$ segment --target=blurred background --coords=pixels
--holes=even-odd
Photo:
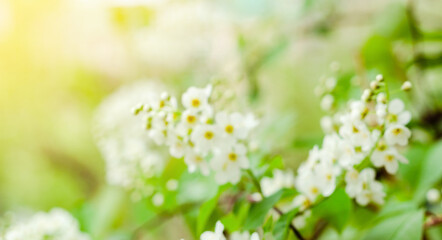
[[[19,0],[0,0],[0,212],[23,209],[46,210],[59,206],[74,212],[91,232],[101,232],[96,236],[109,236],[123,228],[129,211],[137,211],[123,190],[106,184],[105,164],[94,140],[93,127],[96,109],[102,100],[120,87],[144,79],[150,79],[178,93],[193,85],[201,87],[218,79],[225,80],[235,96],[264,119],[267,133],[267,150],[281,155],[288,166],[295,167],[307,156],[309,148],[321,142],[322,132],[319,119],[325,114],[320,107],[320,98],[314,95],[314,90],[322,77],[335,77],[342,88],[337,96],[357,95],[348,86],[363,85],[380,73],[397,88],[408,79],[415,85],[409,104],[416,120],[416,128],[426,129],[420,140],[429,141],[442,137],[442,87],[442,0],[387,1],[339,0],[233,0],[229,1],[211,0],[44,0],[35,1]],[[179,232],[164,234],[162,239],[177,239],[182,236]]]

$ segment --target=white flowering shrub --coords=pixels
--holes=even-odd
[[[106,162],[106,172],[107,182],[112,185],[120,186],[131,191],[134,199],[150,196],[154,193],[154,188],[147,180],[160,176],[167,162],[168,158],[165,154],[155,147],[155,143],[147,136],[143,132],[143,127],[132,114],[131,109],[135,104],[145,101],[152,101],[159,97],[158,92],[163,90],[161,86],[152,81],[143,80],[121,88],[102,102],[96,113],[94,131],[98,146]]]
[[[362,93],[359,99],[352,99],[341,105],[340,109],[336,106],[331,93],[337,85],[336,79],[329,79],[324,82],[325,92],[318,94],[331,99],[324,109],[333,114],[325,118],[328,123],[321,147],[315,145],[309,153],[307,160],[300,165],[295,176],[290,170],[281,169],[282,165],[281,159],[275,158],[269,162],[261,156],[249,151],[250,133],[259,123],[252,114],[244,114],[237,112],[228,112],[216,106],[211,96],[213,90],[211,85],[203,88],[191,87],[184,92],[179,100],[167,93],[163,93],[156,99],[145,102],[135,107],[134,113],[143,117],[146,130],[145,134],[160,146],[166,146],[172,158],[183,159],[189,173],[212,177],[219,186],[217,195],[203,204],[198,217],[196,235],[201,234],[201,240],[226,239],[224,223],[230,239],[260,239],[259,234],[255,232],[251,236],[249,230],[260,231],[263,238],[286,239],[289,235],[289,229],[297,238],[304,239],[302,231],[308,231],[307,227],[323,217],[338,229],[342,229],[348,219],[339,218],[340,211],[348,215],[353,201],[361,207],[379,207],[384,204],[387,194],[383,179],[396,174],[401,164],[407,164],[409,160],[401,154],[411,138],[411,132],[407,125],[411,119],[411,113],[406,110],[404,102],[390,93],[387,82],[379,74]],[[227,208],[233,211],[217,222],[215,232],[202,232],[211,213],[224,197],[234,198]],[[154,202],[164,203],[163,197],[154,196]],[[428,194],[432,200],[436,199],[434,192]]]
[[[42,240],[46,240],[50,239],[55,240],[92,240],[87,234],[80,232],[78,221],[63,209],[55,208],[48,212],[39,212],[26,219],[18,220],[5,229],[3,234],[0,235],[0,239],[5,240],[22,240],[27,239]]]
[[[241,169],[248,169],[250,164],[247,155],[248,151],[247,147],[248,143],[247,138],[250,132],[257,124],[255,117],[249,114],[245,115],[237,112],[231,113],[223,111],[216,111],[210,103],[210,99],[212,88],[210,85],[204,88],[199,88],[191,87],[181,96],[181,103],[185,109],[179,110],[176,98],[165,93],[155,102],[143,105],[140,108],[136,109],[136,113],[147,112],[146,121],[146,126],[148,133],[156,143],[167,145],[172,156],[176,158],[183,158],[188,167],[189,173],[198,170],[204,175],[208,175],[213,169],[217,183],[222,184],[229,182],[235,184],[239,182],[241,175]]]
[[[11,53],[13,61],[3,61],[0,73],[7,78],[18,72],[31,81],[23,81],[25,87],[36,82],[45,88],[27,89],[12,83],[0,84],[6,92],[0,102],[7,109],[0,119],[0,210],[6,211],[0,219],[0,240],[142,240],[146,239],[253,240],[338,239],[440,240],[442,235],[442,108],[441,104],[442,50],[437,43],[442,41],[438,11],[442,6],[436,1],[370,1],[270,0],[245,1],[169,0],[117,0],[91,1],[65,0],[53,6],[52,1],[42,0],[46,12],[33,19],[34,8],[20,15],[18,9],[39,4],[0,4],[0,19],[19,30],[3,32],[0,25],[0,44],[9,44],[1,53]],[[10,210],[23,205],[37,210],[62,205],[66,210],[56,209],[17,220],[8,220]],[[47,71],[43,63],[60,70],[60,75]],[[127,84],[123,81],[144,77],[149,79]],[[68,79],[63,84],[53,79]]]

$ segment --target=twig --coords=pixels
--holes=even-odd
[[[424,227],[426,229],[442,224],[442,215],[435,215],[431,217],[425,222]]]

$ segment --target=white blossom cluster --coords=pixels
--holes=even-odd
[[[185,109],[180,112],[176,99],[168,94],[164,92],[159,99],[153,103],[140,106],[137,110],[138,113],[142,112],[147,113],[146,120],[146,127],[148,131],[148,135],[159,145],[165,145],[169,147],[170,154],[174,157],[179,158],[184,157],[184,160],[188,167],[189,172],[194,172],[198,169],[203,175],[208,175],[211,168],[215,173],[215,179],[219,184],[239,182],[241,175],[241,169],[245,169],[249,168],[247,141],[250,132],[257,124],[255,117],[251,114],[244,115],[238,112],[230,113],[223,111],[215,112],[209,100],[213,88],[210,85],[204,88],[191,87],[182,95],[181,102]]]
[[[273,177],[265,177],[261,179],[260,184],[262,192],[262,194],[266,197],[267,197],[275,193],[281,189],[286,188],[293,188],[295,184],[295,178],[292,171],[284,171],[277,169],[276,168],[273,172]]]
[[[90,240],[90,237],[79,230],[79,224],[69,213],[62,209],[56,208],[47,213],[43,212],[37,213],[27,220],[14,223],[6,229],[5,235],[0,236],[0,240],[23,240],[27,239],[38,240],[45,240],[49,239],[54,240]]]
[[[216,224],[214,232],[208,231],[204,232],[200,237],[200,240],[226,240],[226,238],[223,233],[224,229],[223,225],[219,220]],[[257,232],[251,234],[248,232],[238,232],[238,231],[232,233],[229,239],[232,240],[259,240],[260,238]]]
[[[131,107],[141,102],[150,102],[155,100],[159,96],[158,92],[163,90],[160,86],[151,81],[140,81],[121,88],[103,101],[96,112],[94,131],[98,146],[106,163],[106,170],[107,180],[110,184],[123,187],[128,190],[133,190],[138,199],[143,196],[150,196],[153,192],[152,186],[147,185],[145,180],[160,173],[165,165],[164,154],[159,151],[157,146],[152,141],[149,137],[144,134],[143,127],[131,111]]]
[[[305,209],[320,196],[326,197],[331,195],[339,183],[339,176],[345,176],[345,188],[348,195],[355,199],[357,203],[364,206],[371,202],[381,204],[385,195],[380,182],[375,179],[376,175],[375,168],[384,168],[390,174],[394,174],[398,169],[399,162],[407,163],[407,159],[398,152],[399,147],[407,145],[411,132],[405,125],[411,120],[411,114],[405,110],[403,102],[397,98],[389,102],[384,80],[380,76],[371,83],[371,88],[364,91],[360,100],[351,101],[346,112],[336,114],[335,119],[339,119],[339,123],[330,134],[323,139],[322,148],[316,146],[310,151],[308,159],[299,167],[296,179],[296,187],[302,194],[295,199],[295,203]]]

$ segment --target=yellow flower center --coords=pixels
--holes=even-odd
[[[386,161],[391,162],[394,160],[394,156],[392,155],[386,155],[385,159],[386,157]]]
[[[209,140],[210,140],[214,137],[214,133],[210,131],[206,131],[208,132],[205,132],[204,137]]]
[[[365,191],[366,190],[368,189],[368,185],[365,181],[362,185],[362,187]]]
[[[188,115],[186,119],[188,123],[194,123],[196,121],[196,117],[192,115],[189,115],[189,117]]]
[[[225,128],[225,131],[230,134],[233,133],[234,129],[235,128],[231,125],[227,125]]]
[[[393,134],[398,135],[402,132],[402,129],[398,128],[396,128],[393,130]]]
[[[319,189],[315,186],[311,188],[311,192],[316,195],[317,194],[319,193]]]
[[[354,125],[352,131],[353,129],[353,133],[358,133],[359,131],[360,130],[356,127]]]
[[[332,175],[331,174],[327,174],[326,177],[327,180],[330,181],[332,180]]]
[[[191,105],[194,107],[199,107],[200,105],[201,104],[199,99],[194,99],[191,101]]]
[[[237,155],[234,153],[229,153],[228,156],[229,160],[232,161],[236,161],[237,159]]]
[[[165,101],[161,100],[159,104],[160,109],[161,108],[165,107]]]

